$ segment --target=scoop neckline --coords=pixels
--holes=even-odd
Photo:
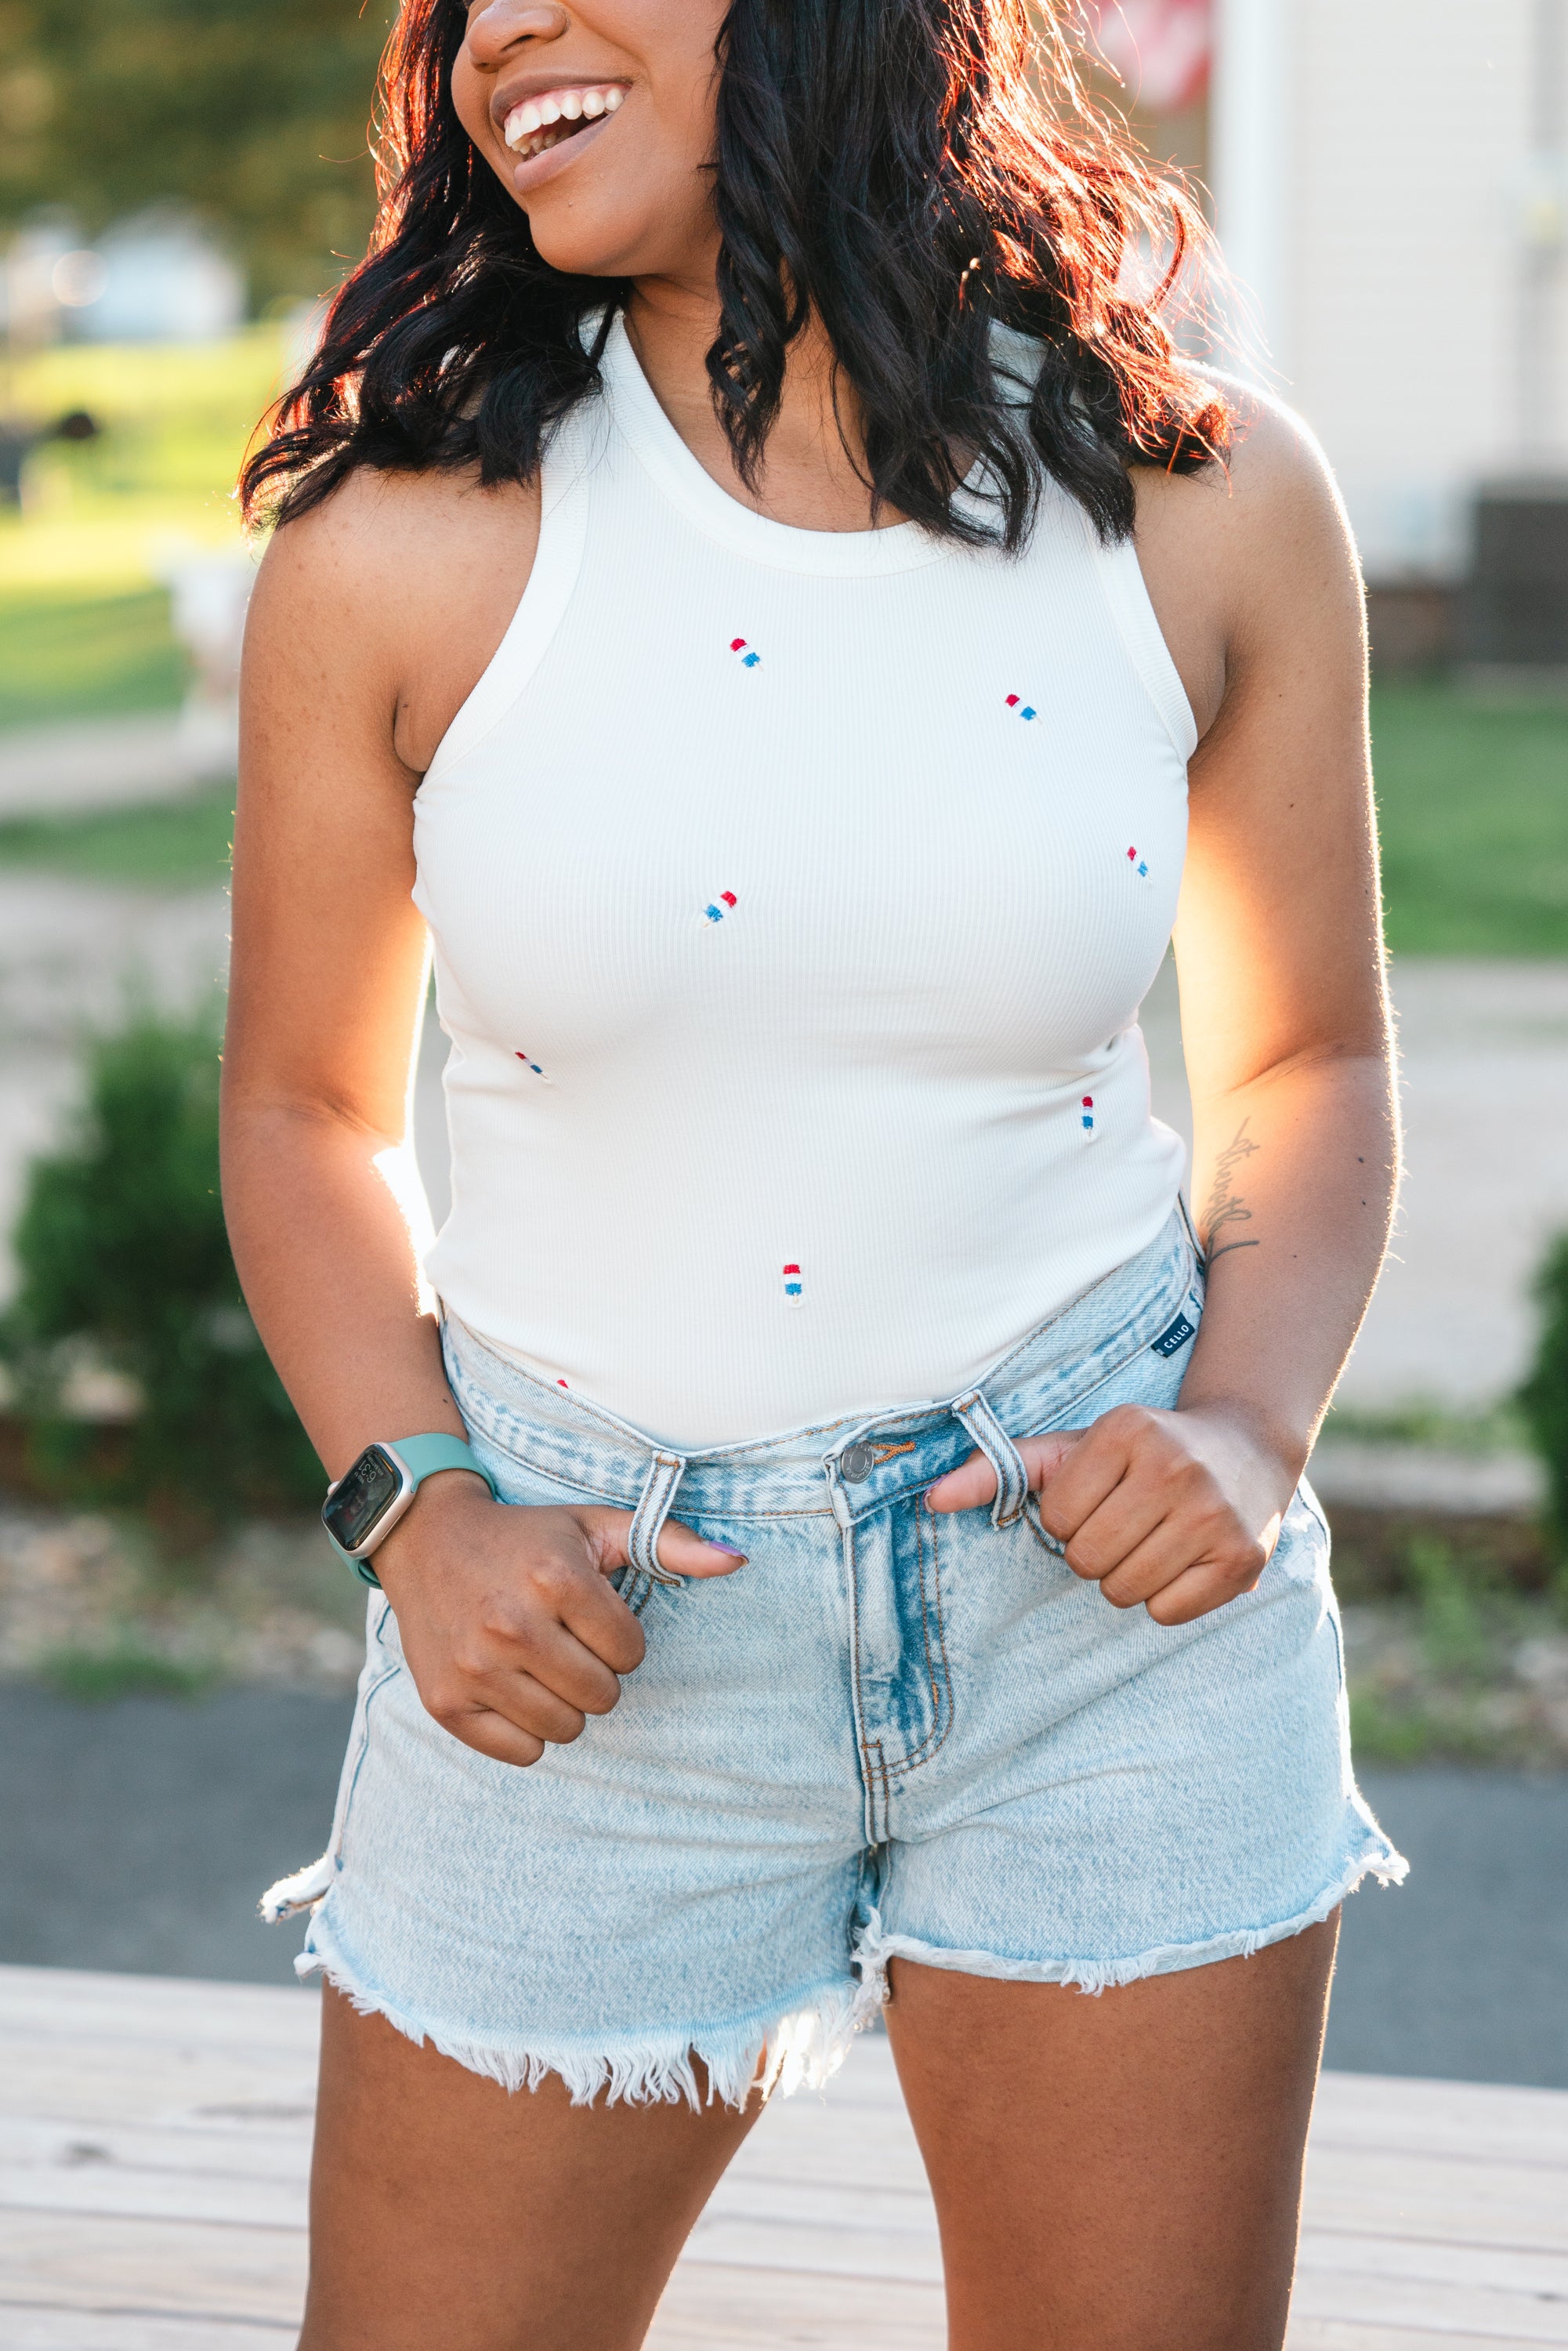
[[[817,531],[783,524],[739,503],[704,469],[663,409],[639,361],[622,315],[617,315],[600,361],[613,423],[661,491],[707,535],[751,559],[775,569],[841,577],[864,577],[909,571],[942,560],[953,552],[950,543],[914,521],[853,532]]]

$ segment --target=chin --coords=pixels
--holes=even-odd
[[[580,195],[565,186],[538,191],[525,207],[535,248],[549,266],[565,274],[612,278],[664,275],[679,268],[683,255],[671,238],[667,215],[661,228],[643,200],[622,207],[607,193],[601,197]]]

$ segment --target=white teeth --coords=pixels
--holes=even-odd
[[[617,111],[627,93],[619,84],[594,88],[567,88],[523,100],[506,116],[502,137],[507,147],[527,156],[538,153],[569,134],[554,130],[559,123],[597,119]]]

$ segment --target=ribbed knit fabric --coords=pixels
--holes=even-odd
[[[434,935],[453,1156],[453,1208],[428,1262],[433,1285],[464,1322],[529,1369],[683,1450],[749,1441],[846,1413],[953,1395],[1031,1327],[1153,1240],[1169,1215],[1181,1174],[1180,1141],[1153,1119],[1137,1010],[1166,951],[1181,878],[1193,719],[1129,546],[1103,550],[1077,507],[1052,491],[1023,555],[956,549],[912,525],[845,535],[788,528],[741,507],[702,470],[662,412],[618,323],[606,353],[607,396],[574,412],[546,458],[542,534],[532,576],[503,644],[451,727],[415,799],[416,898]]]

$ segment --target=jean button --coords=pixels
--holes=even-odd
[[[846,1447],[840,1459],[840,1473],[844,1481],[854,1483],[862,1482],[871,1473],[876,1463],[876,1452],[871,1445],[863,1441],[858,1441]]]

